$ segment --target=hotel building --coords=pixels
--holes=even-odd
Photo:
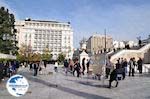
[[[66,58],[72,58],[73,52],[73,31],[70,22],[66,22],[50,21],[35,20],[27,19],[28,20],[24,20],[16,21],[15,24],[15,28],[17,29],[17,33],[18,47],[21,47],[22,44],[24,44],[32,47],[33,52],[43,53],[43,51],[47,46],[51,52],[52,56],[53,54],[53,59],[57,59],[59,53],[64,53],[66,54]]]

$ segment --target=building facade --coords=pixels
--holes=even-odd
[[[33,52],[43,53],[43,51],[47,46],[51,52],[52,56],[53,54],[53,59],[57,59],[57,58],[60,53],[64,53],[66,54],[66,58],[72,58],[73,52],[73,31],[71,26],[69,22],[63,23],[64,22],[52,21],[47,21],[35,20],[27,19],[29,20],[25,20],[17,21],[15,23],[15,28],[17,29],[17,33],[18,47],[21,47],[22,44],[24,44],[32,47]]]
[[[112,49],[113,45],[113,41],[112,37],[103,35],[96,34],[96,35],[91,36],[87,41],[87,52],[90,53],[102,53],[104,50],[106,46],[106,51],[108,51]]]
[[[125,43],[122,41],[113,41],[113,48],[116,49],[120,49],[118,48],[122,49],[125,48]]]

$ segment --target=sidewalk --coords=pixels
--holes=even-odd
[[[32,72],[29,72],[28,68],[21,68],[19,71],[19,73],[23,75],[27,78],[30,85],[28,92],[23,96],[18,99],[150,99],[150,94],[149,96],[150,88],[150,75],[143,75],[141,76],[137,74],[135,77],[127,77],[126,80],[122,81],[119,82],[119,86],[116,88],[109,89],[105,87],[108,85],[108,81],[106,79],[105,84],[105,86],[102,85],[102,81],[90,79],[86,79],[86,76],[79,78],[71,76],[73,75],[65,76],[63,69],[62,71],[62,68],[59,68],[58,73],[55,73],[53,69],[54,66],[52,65],[48,65],[46,69],[47,73],[48,74],[40,75],[36,76],[38,77],[31,76],[33,75]],[[17,98],[12,96],[7,92],[6,88],[2,88],[4,89],[0,90],[0,99],[17,99]],[[49,74],[48,73],[48,72],[54,72]],[[57,84],[57,88],[56,86]]]

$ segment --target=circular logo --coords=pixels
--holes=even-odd
[[[21,75],[15,75],[10,78],[9,79],[7,82],[6,86],[9,93],[14,96],[19,97],[25,94],[27,91],[29,87],[29,85],[27,79]]]

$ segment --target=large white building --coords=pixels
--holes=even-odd
[[[71,26],[69,22],[64,23],[66,22],[51,21],[47,21],[35,20],[27,19],[29,20],[24,20],[16,21],[15,23],[15,27],[17,30],[18,47],[21,47],[22,44],[29,45],[31,46],[33,51],[35,52],[42,53],[44,49],[48,46],[49,48],[50,51],[51,49],[53,55],[53,59],[55,59],[57,58],[59,53],[64,53],[66,54],[66,58],[72,58],[73,52],[73,31]]]

